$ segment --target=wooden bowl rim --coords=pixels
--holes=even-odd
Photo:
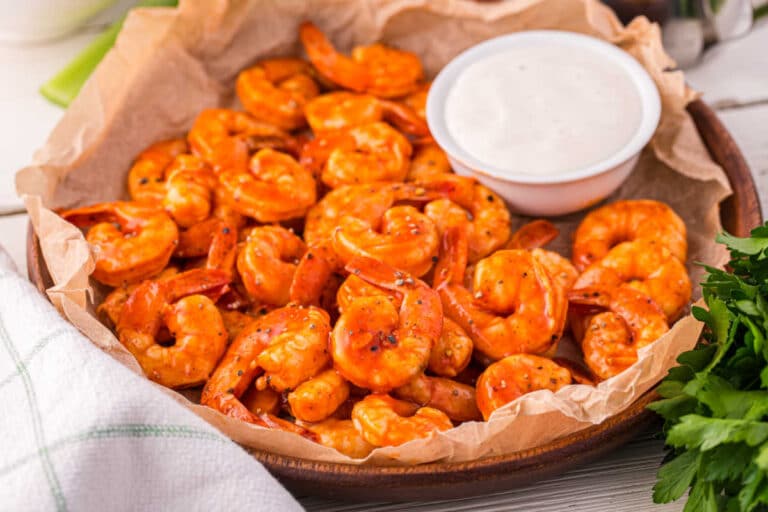
[[[654,387],[624,410],[600,423],[534,448],[465,462],[434,462],[407,466],[365,465],[326,462],[282,455],[261,450],[249,449],[252,454],[279,478],[292,482],[313,482],[319,485],[333,485],[339,489],[358,488],[375,483],[386,488],[419,487],[444,487],[454,482],[492,480],[526,472],[536,477],[553,473],[547,471],[548,466],[560,471],[600,454],[632,437],[637,426],[653,421],[654,414],[645,408],[658,397]],[[756,189],[751,172],[735,142],[712,110],[702,100],[696,100],[687,107],[714,161],[724,167],[734,193],[721,204],[721,219],[725,228],[737,236],[747,236],[749,228],[762,223],[762,215]],[[43,294],[50,279],[42,259],[37,238],[30,223],[27,240],[28,277]]]

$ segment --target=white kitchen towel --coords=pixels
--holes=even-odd
[[[288,512],[302,508],[255,459],[208,424],[102,352],[61,317],[31,284],[17,274],[9,257],[0,246],[0,511],[146,511],[150,510],[179,511],[248,510]]]

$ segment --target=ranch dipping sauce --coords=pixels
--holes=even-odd
[[[640,94],[629,73],[614,61],[592,49],[555,42],[540,41],[536,44],[510,48],[480,59],[463,69],[447,94],[444,111],[446,129],[455,143],[479,161],[514,173],[534,175],[554,175],[583,168],[602,161],[617,153],[633,138],[641,125],[642,107]]]

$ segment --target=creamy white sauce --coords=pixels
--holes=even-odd
[[[638,90],[629,75],[617,63],[593,50],[575,47],[561,43],[543,43],[508,50],[482,59],[464,69],[449,92],[445,105],[445,118],[448,131],[457,144],[479,161],[511,172],[537,175],[556,174],[582,168],[599,162],[617,153],[635,134],[641,122],[641,100]]]

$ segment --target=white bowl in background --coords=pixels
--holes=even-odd
[[[112,5],[117,0],[16,0],[3,3],[3,13],[0,17],[0,41],[16,43],[29,43],[45,41],[61,37],[78,29],[89,19],[101,11]]]
[[[614,45],[592,37],[570,32],[544,30],[519,32],[490,39],[463,52],[446,65],[432,83],[428,97],[426,112],[429,127],[437,143],[446,153],[456,173],[474,177],[501,195],[517,213],[538,216],[555,216],[574,212],[591,206],[614,192],[629,175],[637,162],[641,151],[651,138],[658,124],[661,111],[661,103],[657,88],[645,69],[631,56]],[[640,102],[640,121],[634,134],[622,148],[598,162],[584,167],[565,170],[556,174],[537,175],[515,172],[482,162],[462,148],[450,134],[445,121],[445,106],[451,88],[464,69],[475,62],[510,49],[545,43],[566,45],[594,52],[622,69],[636,87]]]

